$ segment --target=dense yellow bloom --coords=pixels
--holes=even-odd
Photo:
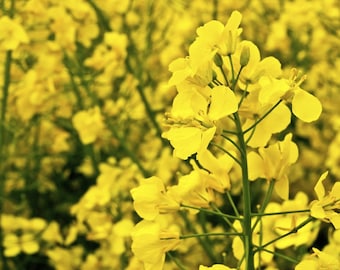
[[[179,235],[178,232],[169,230],[163,230],[158,222],[153,221],[149,221],[143,220],[136,225],[132,231],[131,235],[132,237],[132,250],[136,257],[144,263],[144,270],[162,270],[165,259],[165,254],[167,251],[174,250],[180,243]]]
[[[249,180],[255,180],[258,178],[264,178],[270,181],[275,180],[275,189],[277,193],[280,197],[284,199],[288,199],[289,191],[289,182],[287,174],[289,169],[291,165],[297,161],[298,155],[298,149],[296,145],[292,140],[292,134],[288,134],[283,141],[273,144],[266,148],[259,148],[259,154],[252,152],[248,153],[249,171]]]
[[[338,212],[340,208],[340,182],[336,182],[333,186],[330,192],[326,196],[324,187],[323,182],[326,178],[329,172],[324,172],[326,173],[322,174],[315,186],[314,189],[317,196],[317,200],[312,201],[310,205],[311,211],[311,216],[322,220],[329,223],[332,223],[336,229],[340,229],[340,215]]]
[[[15,21],[7,16],[2,16],[0,19],[0,50],[13,50],[17,49],[20,44],[26,44],[30,41],[23,27]]]

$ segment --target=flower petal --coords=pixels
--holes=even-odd
[[[317,120],[320,116],[322,111],[322,107],[321,103],[316,97],[309,93],[299,88],[295,90],[295,94],[292,101],[292,109],[294,114],[300,119],[305,122],[311,122]]]

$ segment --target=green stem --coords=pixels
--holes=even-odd
[[[216,262],[217,260],[212,247],[206,242],[204,238],[198,237],[197,239],[204,251],[212,262]],[[189,230],[193,232],[193,233],[197,235],[198,234],[196,229],[192,223],[193,222],[189,220],[186,214],[187,213],[179,212]]]
[[[252,236],[251,215],[251,204],[250,185],[248,173],[247,148],[244,137],[244,133],[242,127],[241,121],[237,112],[233,114],[238,134],[239,145],[240,149],[240,156],[241,162],[242,178],[243,194],[242,192],[244,209],[243,227],[245,253],[246,267],[247,270],[254,270],[254,265]]]
[[[213,211],[208,209],[196,207],[183,204],[181,204],[181,207],[191,209],[197,210],[203,212],[214,215],[218,215],[218,216],[230,218],[231,219],[240,220],[243,218],[235,216],[226,214],[219,212]]]
[[[233,199],[232,198],[229,189],[226,193],[228,199],[234,211],[234,212],[239,219],[240,215],[236,206]]]
[[[0,245],[2,245],[4,237],[4,233],[1,227],[3,210],[4,190],[6,176],[5,175],[5,163],[7,147],[6,146],[6,117],[8,98],[10,82],[10,74],[12,59],[12,51],[6,51],[5,63],[4,70],[4,78],[2,98],[1,102],[0,121]],[[4,254],[4,249],[0,247],[0,259],[3,263],[4,270],[9,269],[6,258]]]
[[[276,251],[272,251],[268,249],[256,246],[255,247],[262,251],[273,254],[274,255],[278,257],[280,257],[290,262],[297,264],[299,261],[293,258]]]
[[[228,217],[223,216],[224,221],[226,222],[235,233],[238,233],[237,229],[235,228],[233,224],[228,218]],[[222,214],[222,213],[219,209],[215,204],[211,203],[210,206],[211,204],[211,208],[212,206],[215,210],[216,211]]]
[[[231,232],[226,232],[224,233],[202,233],[192,234],[184,235],[180,236],[180,239],[195,238],[201,237],[214,236],[241,236],[242,234],[243,233]]]
[[[236,162],[241,166],[241,161],[240,161],[228,151],[224,149],[224,148],[219,145],[212,142],[210,143],[211,145],[216,147],[229,156]]]
[[[260,209],[259,212],[263,214],[269,202],[272,195],[275,183],[273,179],[270,183],[266,193],[265,197],[263,201]],[[258,223],[261,219],[261,217],[262,216],[258,215],[256,220],[252,227],[252,229],[253,231],[256,227]]]
[[[106,121],[107,124],[110,130],[114,136],[119,142],[119,145],[123,148],[125,152],[130,158],[137,166],[145,178],[146,177],[150,177],[151,175],[151,173],[144,168],[140,161],[135,154],[129,147],[126,142],[119,134],[115,127],[109,122],[111,121]]]
[[[175,263],[178,268],[178,269],[183,270],[187,270],[185,266],[175,257],[169,252],[167,252],[166,255]]]
[[[252,213],[252,216],[265,216],[282,215],[290,214],[303,213],[309,213],[310,211],[310,209],[304,209],[302,210],[285,211],[279,212],[262,213]]]
[[[314,218],[312,217],[308,217],[307,219],[294,228],[288,232],[270,241],[258,248],[258,250],[261,250],[271,244],[276,242],[277,241],[290,235],[291,234],[297,233],[299,229],[300,229],[306,225],[310,222],[314,220]]]
[[[219,66],[219,68],[222,74],[227,86],[230,87],[230,86],[227,76],[224,71],[222,66]]]

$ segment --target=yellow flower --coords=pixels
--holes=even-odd
[[[12,19],[7,16],[3,16],[0,20],[0,49],[7,50],[13,50],[17,49],[20,44],[26,44],[30,41],[23,27]]]
[[[340,268],[340,262],[338,258],[331,255],[327,253],[316,248],[312,248],[314,253],[313,255],[302,260],[295,268],[295,270],[306,270],[304,269],[313,270],[339,270]]]
[[[226,25],[223,25],[220,21],[213,20],[207,23],[203,26],[197,29],[197,33],[198,37],[195,42],[201,43],[208,47],[211,51],[215,51],[220,53],[222,55],[229,55],[234,53],[237,44],[238,38],[242,32],[242,28],[239,28],[242,18],[241,13],[237,11],[233,11]]]
[[[83,144],[89,144],[95,142],[104,129],[104,122],[99,107],[94,107],[94,108],[87,110],[80,111],[75,114],[72,119],[72,122],[75,128],[78,132],[81,140]]]
[[[13,233],[8,233],[10,234],[6,234],[4,238],[3,245],[5,249],[4,254],[7,257],[14,257],[18,255],[19,253],[23,252],[27,254],[33,254],[39,251],[39,244],[36,240],[36,237],[31,233],[25,233],[20,236],[17,235]]]
[[[168,121],[170,125],[170,130],[163,133],[163,137],[168,139],[174,148],[175,148],[174,153],[178,158],[186,159],[191,155],[205,149],[213,138],[216,131],[216,122],[222,118],[234,113],[238,107],[235,95],[230,88],[223,86],[217,86],[212,89],[208,87],[202,88],[192,88],[178,93],[174,100],[171,112],[171,119]]]
[[[179,178],[179,184],[169,187],[169,193],[178,201],[184,204],[199,207],[208,207],[210,202],[213,201],[213,194],[211,189],[207,185],[208,180],[209,176],[208,173],[203,170],[195,169],[188,174],[183,176]]]
[[[260,79],[261,90],[259,96],[260,102],[265,103],[269,103],[274,104],[280,99],[286,100],[292,103],[292,110],[293,114],[303,121],[306,122],[311,122],[316,120],[320,117],[322,110],[322,106],[318,98],[309,93],[301,88],[300,89],[300,85],[305,79],[304,75],[297,81],[298,74],[296,69],[292,69],[291,76],[288,80],[282,79],[278,80],[266,77]]]
[[[234,164],[234,160],[226,154],[221,155],[217,159],[209,150],[205,150],[198,153],[197,159],[202,167],[210,172],[209,176],[211,176],[207,178],[207,186],[217,191],[222,193],[230,189],[231,185],[230,181],[229,172],[232,168]]]
[[[255,180],[258,178],[264,178],[270,181],[275,180],[275,190],[280,197],[284,199],[288,199],[289,191],[289,183],[287,174],[290,167],[293,163],[295,163],[298,157],[298,149],[296,145],[292,140],[292,134],[287,134],[284,139],[284,141],[278,142],[266,148],[259,148],[259,154],[252,152],[248,153],[249,173],[249,180]]]
[[[278,133],[282,131],[289,125],[291,118],[291,113],[289,109],[286,105],[281,103],[274,109],[260,122],[256,124],[255,130],[251,130],[246,134],[247,144],[253,148],[266,146],[268,142],[271,138],[273,133]],[[243,103],[239,111],[241,115],[247,118],[243,126],[243,130],[247,129],[254,125],[254,124],[258,118],[263,116],[273,105],[268,103],[264,104],[261,104],[258,99],[258,91],[253,91],[249,93],[247,99]]]
[[[131,234],[132,238],[132,250],[136,257],[144,263],[144,270],[162,270],[164,265],[165,257],[165,253],[168,251],[173,250],[180,244],[179,233],[174,231],[166,230],[162,230],[161,225],[154,221],[149,221],[143,220],[136,225],[133,229]]]
[[[140,186],[131,190],[131,194],[134,201],[134,207],[139,216],[147,220],[154,220],[159,214],[172,212],[173,211],[177,211],[179,208],[179,204],[172,198],[167,193],[164,185],[161,179],[154,176],[147,179],[141,180]]]
[[[325,190],[323,185],[323,181],[327,178],[328,172],[324,172],[320,177],[314,188],[315,192],[317,196],[317,200],[312,201],[310,205],[311,212],[311,216],[312,216],[325,222],[332,223],[336,229],[340,229],[340,215],[338,212],[340,208],[340,182],[336,182],[333,186],[330,192],[325,196]]]
[[[250,89],[250,91],[257,87],[256,85],[262,76],[268,76],[274,78],[276,78],[281,75],[282,71],[281,68],[281,64],[276,58],[272,57],[268,57],[261,59],[260,51],[256,45],[250,41],[245,41],[240,42],[239,53],[240,55],[244,47],[249,48],[249,59],[247,65],[244,66],[240,75],[239,82],[240,88],[243,89],[247,88],[248,92]],[[235,65],[239,61],[234,61]]]

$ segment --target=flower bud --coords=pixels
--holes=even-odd
[[[250,50],[248,46],[243,46],[242,49],[240,57],[240,63],[241,67],[243,67],[247,65],[249,61],[250,55]]]
[[[218,67],[222,67],[223,65],[223,60],[220,54],[218,53],[216,53],[214,57],[214,62]]]

